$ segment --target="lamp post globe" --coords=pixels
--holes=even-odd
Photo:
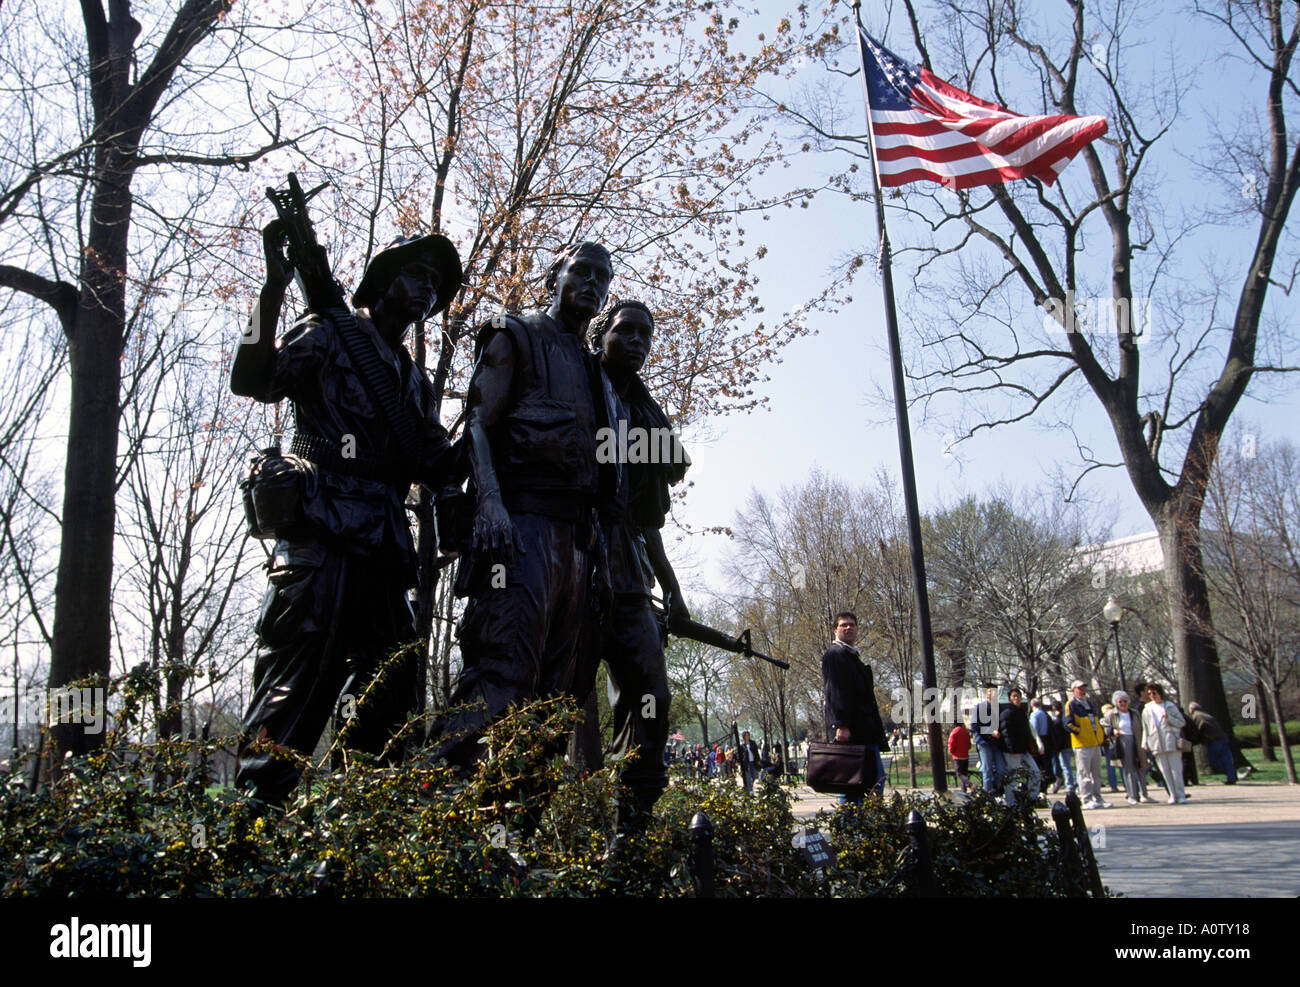
[[[1115,642],[1118,670],[1121,690],[1127,691],[1118,631],[1119,623],[1124,610],[1112,594],[1103,609],[1103,616],[1110,623],[1114,637]]]

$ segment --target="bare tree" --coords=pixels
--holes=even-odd
[[[821,658],[830,641],[833,616],[844,609],[856,612],[864,623],[871,598],[870,554],[876,550],[865,521],[871,510],[864,494],[815,469],[803,485],[781,489],[773,499],[754,490],[733,523],[734,551],[728,562],[733,606],[776,656],[791,662],[785,688],[802,723],[819,736],[823,728],[824,685],[821,672]]]
[[[985,503],[972,499],[932,517],[930,551],[936,582],[960,587],[961,620],[976,630],[968,634],[967,648],[975,648],[971,669],[981,678],[999,677],[1020,683],[1034,696],[1049,685],[1057,689],[1070,677],[1069,659],[1078,651],[1086,652],[1086,628],[1101,626],[1101,612],[1107,592],[1091,578],[1096,557],[1086,547],[1101,540],[1095,533],[1090,534],[1078,508],[1048,500],[1043,494],[1021,494],[1005,489]]]
[[[71,388],[50,674],[51,686],[109,673],[113,551],[122,352],[128,342],[128,313],[140,297],[161,287],[141,278],[135,261],[193,233],[170,223],[168,203],[176,196],[166,177],[170,170],[243,166],[285,141],[265,99],[247,89],[248,76],[234,63],[246,29],[232,0],[187,0],[177,5],[134,5],[128,0],[81,0],[79,24],[66,5],[7,4],[0,13],[0,56],[11,82],[0,120],[10,138],[0,169],[0,287],[23,293],[44,304],[58,322],[68,347]],[[83,751],[103,738],[63,724],[54,731],[60,749]],[[241,109],[221,87],[233,79],[246,103]]]
[[[1123,468],[1161,536],[1181,697],[1199,701],[1231,729],[1201,561],[1200,522],[1207,484],[1228,421],[1250,382],[1292,369],[1282,313],[1274,320],[1265,306],[1271,288],[1289,294],[1297,273],[1285,230],[1300,179],[1300,144],[1287,127],[1287,100],[1297,95],[1293,59],[1300,36],[1300,7],[1278,0],[1192,5],[1197,22],[1216,30],[1237,62],[1240,85],[1215,87],[1216,99],[1243,93],[1241,106],[1224,106],[1224,113],[1243,116],[1238,135],[1220,140],[1203,172],[1207,184],[1225,194],[1223,207],[1184,208],[1165,193],[1166,138],[1195,108],[1177,56],[1156,70],[1139,53],[1143,37],[1171,33],[1182,13],[1123,0],[1093,3],[1076,0],[1050,11],[1016,0],[935,3],[928,38],[915,4],[904,3],[920,60],[928,69],[1023,112],[1078,115],[1105,109],[1110,134],[1080,151],[1081,163],[1050,188],[1035,180],[959,192],[910,188],[896,198],[927,242],[914,248],[918,352],[913,381],[923,402],[959,401],[963,435],[1068,409],[1055,424],[1071,430],[1080,394],[1092,396],[1115,436],[1121,461],[1106,463],[1075,437],[1086,474],[1103,467]],[[1256,242],[1245,262],[1226,264],[1196,234],[1208,226],[1225,230],[1244,217]],[[843,127],[808,117],[823,136],[847,138]],[[1148,313],[1154,303],[1164,323],[1159,338],[1150,339]],[[1250,195],[1243,200],[1242,168],[1248,171]],[[1166,81],[1153,92],[1152,72]]]
[[[733,698],[727,685],[734,655],[686,638],[670,638],[665,651],[669,682],[674,698],[674,705],[678,705],[681,698],[687,698],[694,709],[704,744],[709,744],[710,724],[720,716],[729,716],[734,710]],[[722,616],[722,611],[717,608],[691,607],[697,619],[707,622]]]
[[[914,730],[921,680],[919,628],[905,513],[897,487],[882,470],[878,475],[875,491],[876,506],[866,519],[868,531],[875,536],[877,551],[869,553],[872,596],[866,618],[866,641],[859,641],[859,647],[870,655],[881,659],[881,664],[892,673],[892,681],[908,696],[905,702],[895,704],[896,710],[901,706],[908,752],[909,782],[912,788],[918,787]],[[882,688],[887,682],[878,672],[877,681]]]
[[[859,647],[875,668],[879,699],[897,685],[910,692],[918,654],[915,608],[897,493],[882,474],[873,487],[852,488],[815,470],[803,486],[782,489],[774,502],[755,491],[734,522],[735,553],[730,561],[733,606],[773,654],[792,664],[779,685],[800,726],[819,736],[824,728],[824,686],[820,660],[831,640],[834,614],[846,610],[856,613],[860,623]]]
[[[66,350],[56,342],[52,345],[35,334],[28,336],[23,325],[8,325],[18,342],[5,348],[0,369],[9,385],[0,389],[0,444],[0,585],[4,591],[0,624],[13,630],[14,638],[0,631],[0,652],[21,643],[20,651],[48,649],[51,636],[49,606],[52,596],[51,530],[57,527],[58,516],[53,507],[56,500],[53,477],[40,450],[48,438],[42,425],[53,401],[54,389],[66,363]],[[23,321],[25,306],[14,305],[13,323]]]
[[[414,341],[414,358],[431,370],[436,394],[455,418],[473,362],[474,327],[500,311],[524,308],[540,298],[548,255],[559,243],[597,238],[615,253],[616,293],[639,296],[656,311],[656,343],[646,377],[680,427],[702,417],[755,407],[763,367],[782,346],[808,330],[800,317],[763,321],[753,264],[766,250],[745,232],[774,208],[806,204],[813,189],[758,193],[758,180],[788,152],[767,126],[774,112],[754,98],[761,83],[780,77],[799,50],[829,44],[799,16],[773,19],[771,36],[747,54],[736,47],[742,8],[729,2],[703,9],[686,1],[618,3],[598,0],[523,8],[490,0],[394,0],[373,4],[335,3],[322,27],[338,37],[337,55],[323,71],[353,109],[334,127],[341,138],[331,152],[316,158],[335,183],[338,240],[361,246],[343,265],[355,269],[394,232],[432,228],[460,244],[466,288],[437,324],[424,327]],[[422,576],[416,625],[429,650],[431,679],[448,678],[450,650],[437,629],[454,619],[454,607],[438,591],[428,492],[416,504]]]
[[[1207,499],[1207,523],[1215,530],[1205,538],[1204,573],[1217,605],[1214,631],[1251,680],[1259,682],[1277,725],[1278,739],[1290,783],[1298,783],[1281,697],[1286,684],[1295,674],[1300,643],[1300,499],[1296,492],[1300,479],[1300,455],[1293,444],[1281,442],[1260,448],[1252,459],[1243,457],[1238,449],[1225,447],[1212,474]]]
[[[227,335],[224,306],[213,310],[189,309],[180,318],[210,327],[205,334],[195,326],[179,332],[175,320],[163,320],[148,331],[173,342],[150,369],[132,368],[133,388],[123,416],[123,436],[133,453],[125,467],[125,503],[119,514],[121,548],[114,595],[121,671],[144,662],[158,678],[160,688],[154,704],[156,734],[161,739],[185,735],[184,713],[193,714],[193,690],[202,682],[208,692],[249,653],[251,638],[247,629],[256,610],[245,576],[265,559],[262,550],[249,552],[237,482],[250,443],[245,410],[228,390],[224,362],[207,359],[215,349],[210,337]],[[189,732],[202,732],[191,722]]]

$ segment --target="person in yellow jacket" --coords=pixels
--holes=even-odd
[[[1071,737],[1071,745],[1074,753],[1079,787],[1079,795],[1085,809],[1111,808],[1111,804],[1101,799],[1101,747],[1105,739],[1104,730],[1095,707],[1087,695],[1086,684],[1081,680],[1076,680],[1070,684],[1072,696],[1062,716],[1062,723]]]

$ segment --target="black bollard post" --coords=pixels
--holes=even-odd
[[[1071,826],[1071,814],[1069,808],[1063,803],[1058,801],[1052,807],[1051,814],[1058,833],[1061,855],[1060,872],[1058,883],[1068,889],[1071,896],[1082,896],[1082,892],[1077,892],[1073,889],[1082,887],[1083,883],[1081,866]]]
[[[1072,790],[1067,793],[1065,803],[1070,812],[1074,826],[1079,858],[1090,893],[1095,897],[1104,897],[1104,891],[1084,816],[1081,802],[1076,792]]]
[[[313,890],[311,894],[316,897],[333,897],[332,874],[329,860],[322,859],[313,870],[311,880]]]
[[[908,813],[906,825],[914,860],[916,879],[916,894],[921,897],[937,897],[938,893],[933,868],[933,860],[930,850],[926,825],[920,813],[914,809]]]
[[[691,823],[692,855],[692,872],[695,878],[698,898],[715,898],[714,877],[714,855],[712,841],[714,833],[713,823],[703,811],[694,814]]]

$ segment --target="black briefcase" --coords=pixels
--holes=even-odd
[[[863,793],[874,785],[876,780],[876,760],[865,745],[809,742],[806,781],[815,792],[854,795]]]

